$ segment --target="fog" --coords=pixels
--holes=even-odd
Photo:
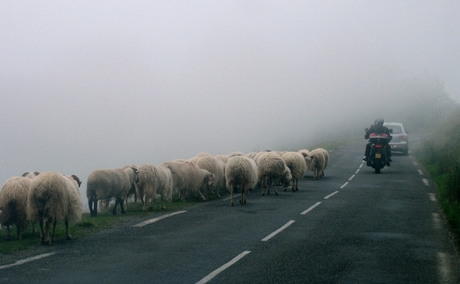
[[[83,180],[82,189],[83,198],[89,172],[99,168],[115,168],[130,164],[157,164],[178,158],[190,158],[201,152],[227,154],[233,151],[251,152],[265,149],[296,150],[320,142],[325,138],[365,128],[377,117],[384,117],[387,121],[400,119],[403,108],[421,90],[438,85],[455,101],[460,101],[460,19],[460,1],[366,1],[0,1],[0,182],[26,171],[56,171],[79,176]]]

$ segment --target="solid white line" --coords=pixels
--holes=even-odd
[[[338,193],[340,191],[336,191],[331,194],[323,198],[326,199],[327,199],[334,195]]]
[[[223,271],[241,259],[246,255],[250,253],[252,251],[244,251],[244,252],[240,254],[236,257],[219,268],[215,270],[199,281],[197,284],[202,284],[206,283]]]
[[[346,182],[339,188],[342,189],[349,184],[347,183],[349,182]]]
[[[422,170],[419,169],[418,172],[420,175],[424,175]]]
[[[292,220],[291,220],[288,222],[280,228],[269,235],[260,241],[267,241],[277,234],[281,232],[281,231],[285,229],[293,223],[296,221]]]
[[[347,180],[351,181],[355,176],[356,175],[353,175]]]
[[[306,210],[301,213],[301,215],[305,215],[306,214],[312,210],[316,207],[321,204],[321,202],[317,202],[317,203],[310,207]]]
[[[427,186],[429,186],[430,185],[427,179],[422,179],[423,183]]]
[[[187,212],[188,211],[178,211],[176,212],[175,212],[168,214],[155,218],[148,220],[132,226],[133,227],[140,227],[156,222],[165,218],[170,217],[175,215],[180,214]]]
[[[15,263],[7,265],[0,266],[0,270],[3,269],[4,269],[19,265],[32,261],[47,257],[55,254],[55,252],[51,252],[53,253],[48,253],[39,255],[25,259],[16,261]]]

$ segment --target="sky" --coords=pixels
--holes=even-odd
[[[411,78],[437,78],[453,100],[460,102],[460,1],[367,1],[173,1],[10,1],[0,0],[0,182],[28,171],[55,171],[79,176],[83,182],[81,190],[85,200],[86,180],[91,171],[102,168],[118,168],[127,165],[156,164],[179,158],[189,159],[201,151],[217,155],[236,151],[249,152],[267,149],[294,150],[303,148],[341,129],[353,126],[366,127],[374,120],[376,100],[382,98],[395,104],[405,99],[402,84]],[[380,115],[391,121],[392,112],[386,109]]]

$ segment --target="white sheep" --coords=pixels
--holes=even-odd
[[[258,178],[262,188],[262,195],[265,195],[265,188],[268,195],[270,192],[270,185],[272,184],[277,185],[284,177],[285,179],[284,184],[290,182],[289,177],[290,173],[287,171],[288,169],[284,161],[280,155],[274,152],[265,152],[258,156],[256,161],[258,170]],[[278,195],[277,190],[275,186],[275,194]]]
[[[310,156],[311,152],[307,149],[302,149],[297,151],[304,157],[307,169],[309,169],[310,164],[311,162],[311,158]]]
[[[317,148],[322,151],[324,155],[325,161],[323,170],[321,172],[321,177],[324,177],[324,171],[327,167],[329,162],[329,154],[327,150],[323,148]]]
[[[89,208],[92,217],[97,216],[97,201],[103,199],[115,198],[115,204],[113,210],[113,215],[117,215],[117,206],[119,203],[122,215],[126,213],[123,207],[124,202],[123,201],[132,187],[136,185],[133,184],[138,181],[138,170],[132,166],[127,168],[117,169],[103,169],[95,170],[89,175],[87,183],[86,195],[88,199]]]
[[[227,163],[229,158],[228,157],[227,155],[219,154],[221,155],[217,155],[214,157],[220,160],[225,164]]]
[[[309,170],[313,171],[313,176],[314,180],[317,180],[322,177],[322,174],[324,170],[325,164],[325,157],[323,151],[319,149],[315,149],[311,151],[310,156],[311,161],[309,166]]]
[[[40,226],[40,237],[43,244],[50,244],[54,239],[56,223],[64,221],[66,233],[66,237],[69,241],[72,237],[69,232],[69,223],[77,221],[81,219],[82,211],[82,203],[78,187],[82,184],[80,180],[76,175],[66,176],[60,173],[54,172],[46,172],[40,174],[32,180],[28,196],[28,204],[27,208],[28,216],[31,221],[38,221]],[[50,238],[49,232],[51,224],[53,226]]]
[[[226,156],[229,158],[233,157],[234,156],[242,156],[246,155],[242,152],[238,151],[235,151],[230,153]]]
[[[136,190],[137,194],[140,198],[143,204],[143,211],[147,211],[147,203],[150,201],[154,202],[157,194],[160,194],[162,202],[162,209],[166,209],[164,205],[164,200],[172,201],[172,195],[173,183],[171,171],[168,168],[160,166],[158,167],[154,165],[145,164],[138,167],[139,174],[139,178],[136,184]],[[149,209],[153,209],[152,205]]]
[[[208,200],[203,196],[202,190],[207,190],[209,186],[215,186],[215,175],[206,170],[200,168],[194,164],[189,162],[182,163],[172,162],[163,162],[160,166],[166,167],[170,169],[173,179],[174,187],[179,194],[179,195],[183,201],[190,193],[198,195],[204,200]]]
[[[11,235],[10,226],[15,225],[16,227],[16,238],[21,240],[21,233],[27,228],[29,221],[27,215],[27,200],[32,180],[38,174],[37,172],[30,174],[28,172],[19,177],[12,177],[7,180],[0,191],[0,224],[8,229],[6,239],[11,239]],[[35,232],[34,227],[32,232]]]
[[[286,153],[282,155],[287,167],[289,168],[292,175],[292,190],[294,191],[298,191],[298,182],[299,178],[303,178],[306,172],[307,168],[307,166],[304,157],[301,153],[297,152],[286,152]]]
[[[209,191],[214,192],[214,189],[218,197],[220,198],[220,190],[225,188],[225,165],[223,162],[212,156],[201,156],[195,163],[199,168],[204,169],[214,174],[216,180],[215,185],[210,187],[208,192],[205,193],[208,195]]]
[[[258,178],[257,166],[254,160],[245,156],[234,156],[228,160],[225,170],[226,184],[227,187],[230,192],[231,198],[230,205],[233,206],[234,204],[233,195],[238,189],[241,190],[241,195],[240,204],[246,204],[246,198],[248,194],[249,189],[254,188],[257,182]]]

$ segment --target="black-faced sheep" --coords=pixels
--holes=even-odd
[[[46,172],[40,174],[32,180],[28,197],[28,203],[27,210],[29,219],[33,221],[38,221],[40,226],[40,237],[43,244],[50,244],[54,238],[56,223],[64,221],[66,230],[66,238],[71,239],[72,237],[69,232],[69,223],[80,220],[82,212],[82,203],[79,191],[78,189],[81,183],[80,179],[76,175],[66,176],[60,173],[54,172]],[[51,224],[53,225],[51,239],[49,232]]]
[[[179,193],[179,196],[184,200],[191,193],[198,195],[204,200],[206,200],[205,196],[202,194],[202,190],[208,190],[208,187],[215,185],[215,175],[206,170],[200,168],[194,164],[189,162],[182,163],[172,162],[165,162],[160,165],[166,167],[170,169],[173,179],[174,186],[175,190]]]
[[[325,164],[325,157],[323,151],[319,149],[315,149],[311,151],[310,156],[311,161],[309,166],[309,170],[313,171],[313,176],[314,180],[317,180],[322,177],[322,174],[324,170]]]
[[[291,181],[289,179],[290,174],[289,170],[281,156],[279,154],[272,152],[265,152],[258,156],[256,161],[258,170],[258,178],[262,188],[262,195],[265,195],[265,188],[268,195],[270,192],[270,188],[271,184],[277,185],[285,176],[285,181],[282,182],[285,184]],[[277,190],[275,186],[275,194],[278,195]]]
[[[230,205],[234,206],[233,193],[240,189],[241,191],[241,195],[240,204],[246,204],[246,198],[248,194],[249,189],[254,188],[256,184],[258,179],[258,175],[257,168],[255,161],[245,156],[234,156],[228,160],[225,170],[226,184],[227,187],[230,192],[231,198]]]
[[[115,198],[115,204],[113,210],[113,215],[117,215],[117,205],[120,204],[121,213],[125,215],[124,204],[124,200],[128,193],[138,180],[138,170],[132,166],[127,168],[117,169],[103,169],[95,170],[89,175],[87,183],[86,195],[88,199],[89,208],[92,217],[97,216],[97,201],[102,199]]]
[[[164,205],[164,201],[171,201],[172,197],[173,183],[171,171],[167,168],[162,166],[158,166],[146,164],[138,167],[139,175],[139,179],[136,185],[136,190],[137,194],[140,198],[143,204],[143,211],[147,211],[147,204],[149,201],[154,202],[157,194],[161,195],[162,205],[162,209],[166,209]],[[153,209],[153,203],[150,207],[150,209]]]
[[[211,191],[216,193],[219,198],[220,196],[220,190],[225,188],[225,164],[221,161],[214,157],[210,156],[201,156],[195,163],[199,168],[204,169],[214,174],[216,179],[215,186],[210,186],[208,192],[205,193],[207,198],[207,194]]]
[[[32,180],[38,174],[37,172],[32,174],[26,173],[19,177],[12,177],[7,180],[0,191],[0,225],[7,227],[7,239],[11,239],[11,235],[10,226],[15,225],[16,227],[16,238],[21,240],[21,234],[27,227],[29,222],[27,215],[27,200]]]
[[[294,191],[298,191],[298,182],[299,178],[303,178],[306,172],[307,168],[306,163],[304,157],[301,153],[297,152],[286,152],[286,153],[282,155],[287,167],[289,168],[292,175],[292,190]]]

